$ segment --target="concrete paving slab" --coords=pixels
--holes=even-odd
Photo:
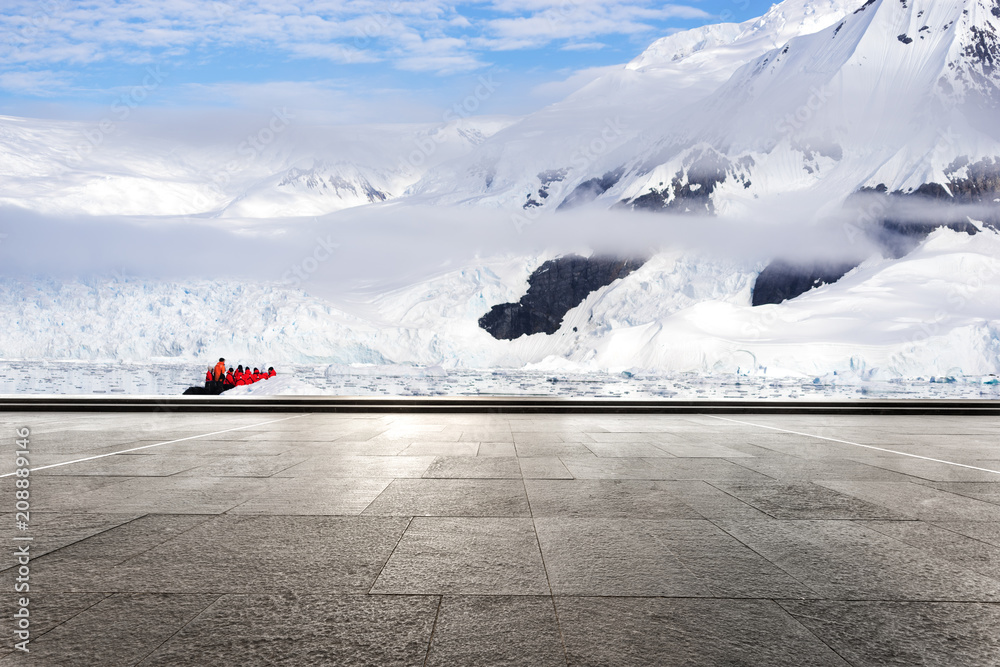
[[[549,590],[534,528],[530,519],[504,518],[445,518],[415,517],[370,591],[375,594],[480,595],[547,595]]]
[[[63,497],[59,506],[52,504],[55,509],[102,513],[124,512],[141,514],[150,513],[183,514],[220,514],[239,505],[253,497],[267,492],[271,485],[269,478],[221,477],[191,477],[171,476],[167,477],[138,477],[128,478],[120,484],[101,487],[77,498]]]
[[[582,458],[592,458],[596,455],[585,444],[557,441],[535,441],[523,442],[519,440],[515,444],[516,455],[521,458],[532,457],[559,457]]]
[[[849,664],[774,602],[767,600],[714,600],[615,598],[560,598],[556,602],[567,651],[567,664],[574,667],[646,667],[650,665],[665,666],[767,665],[771,667],[845,667]]]
[[[1000,547],[968,537],[948,528],[948,524],[934,524],[918,521],[865,521],[861,525],[891,537],[910,546],[927,552],[938,558],[951,562],[961,567],[994,579],[1000,580]]]
[[[276,480],[268,486],[268,490],[228,510],[227,514],[284,516],[303,515],[336,515],[355,516],[360,514],[394,481],[390,478],[335,478],[303,477]]]
[[[572,457],[560,457],[564,465],[576,479],[663,479],[661,473],[648,463],[648,459],[638,458],[599,458],[595,456],[584,458],[574,456]]]
[[[208,456],[202,457],[204,461],[201,465],[179,472],[176,476],[203,477],[269,477],[285,470],[309,458],[301,455],[267,456],[256,456],[238,455],[236,456]]]
[[[172,667],[176,665],[348,665],[418,667],[424,665],[439,603],[439,598],[426,596],[296,595],[224,595],[138,664],[144,667]]]
[[[451,442],[423,441],[421,442],[414,442],[405,448],[400,455],[409,456],[431,456],[435,457],[444,456],[452,456],[457,457],[462,456],[471,457],[475,457],[479,448],[479,441],[466,442]]]
[[[712,593],[708,583],[687,569],[682,561],[666,547],[662,541],[670,531],[682,529],[683,522],[599,519],[538,518],[535,522],[550,584],[554,595],[710,597]]]
[[[678,439],[674,441],[657,442],[656,446],[675,457],[708,458],[736,458],[757,456],[767,452],[753,451],[746,451],[714,442],[688,442]],[[755,451],[762,448],[754,448]]]
[[[554,456],[548,457],[519,457],[518,460],[520,467],[523,479],[573,479],[572,475],[560,459]]]
[[[439,613],[427,662],[428,667],[565,667],[566,662],[553,600],[549,597],[444,596]]]
[[[423,475],[424,478],[478,478],[521,479],[521,472],[517,457],[504,457],[450,456],[448,457],[437,457]]]
[[[700,519],[704,517],[673,493],[668,482],[644,480],[524,480],[533,517],[664,519]]]
[[[433,456],[408,456],[348,456],[326,457],[315,456],[275,474],[275,477],[361,477],[420,478],[434,460]]]
[[[962,521],[950,521],[946,522],[930,522],[934,525],[943,527],[956,533],[962,535],[996,546],[1000,546],[1000,522]]]
[[[884,507],[811,483],[770,483],[738,484],[714,481],[713,485],[776,519],[856,519],[892,519],[901,520],[909,517]]]
[[[121,563],[103,562],[88,568],[71,568],[76,559],[52,557],[39,574],[41,590],[57,590],[79,592],[102,591],[182,593],[281,593],[291,591],[326,593],[367,593],[409,520],[383,517],[267,516],[219,516]]]
[[[482,457],[516,457],[517,453],[513,441],[508,442],[480,442],[477,452],[477,456]]]
[[[143,595],[115,594],[104,599],[31,642],[30,663],[43,665],[78,667],[137,664],[217,599],[216,595]],[[25,665],[23,655],[13,654],[0,659],[0,665]]]
[[[993,604],[963,603],[873,602],[809,600],[799,601],[783,600],[778,603],[794,618],[853,665],[867,667],[923,665],[941,667],[960,665],[971,667],[984,667],[997,664],[997,657],[1000,653],[1000,606]]]
[[[48,594],[38,593],[30,595],[29,609],[32,637],[39,637],[108,597],[111,593],[87,593],[83,594],[63,593],[54,593]],[[4,615],[0,630],[4,633],[4,637],[14,637],[15,628],[13,614],[19,607],[19,599],[26,597],[22,594],[8,593],[0,595],[0,603],[5,611],[9,609],[11,613]],[[5,641],[0,649],[0,655],[10,654],[17,655],[12,643]]]
[[[678,458],[669,459],[657,458],[646,459],[647,464],[653,469],[656,479],[669,480],[692,480],[756,482],[765,482],[770,481],[766,475],[753,471],[742,465],[743,458],[739,458],[735,462],[723,459],[705,458]]]
[[[5,537],[32,537],[30,551],[33,557],[38,557],[66,546],[87,539],[140,517],[142,513],[115,513],[97,514],[66,512],[35,512],[30,515],[30,530],[23,532],[14,531],[15,513],[0,514]],[[7,558],[0,562],[0,570],[8,571],[17,565],[15,558]],[[13,590],[13,584],[3,590]]]
[[[779,458],[743,458],[733,461],[743,467],[754,471],[773,479],[785,481],[809,481],[830,480],[863,482],[874,481],[907,483],[915,479],[907,475],[852,460],[830,458],[821,460],[800,458],[792,456],[783,456]]]
[[[1000,506],[987,502],[943,491],[920,484],[891,482],[867,482],[824,480],[815,482],[827,488],[891,509],[911,518],[932,521],[958,521],[962,520],[983,521],[1000,521]]]
[[[716,487],[711,483],[701,480],[660,481],[665,489],[670,489],[676,497],[682,498],[684,502],[704,518],[711,520],[738,519],[764,521],[773,518],[756,508]]]
[[[201,456],[193,455],[126,455],[110,456],[84,461],[68,466],[62,466],[40,470],[33,474],[49,476],[56,475],[88,475],[142,477],[166,477],[195,467],[205,462]]]
[[[992,482],[1000,475],[982,470],[977,470],[934,461],[896,456],[870,456],[863,459],[858,457],[854,458],[868,465],[931,481],[946,482]],[[989,468],[988,463],[966,455],[961,452],[949,452],[949,461],[979,468]],[[1000,466],[995,466],[991,469],[1000,470]]]
[[[984,576],[923,550],[891,538],[883,533],[865,528],[863,524],[846,521],[801,521],[739,522],[719,521],[718,525],[735,538],[816,592],[816,597],[831,599],[1000,601],[1000,580]]]
[[[472,517],[487,516],[530,517],[529,507],[522,480],[458,479],[424,479],[420,480],[398,479],[391,482],[385,489],[364,511],[364,515],[381,516],[467,516]]]

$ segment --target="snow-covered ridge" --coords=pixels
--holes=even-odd
[[[683,60],[698,60],[705,64],[708,60],[726,57],[727,52],[737,52],[744,61],[781,46],[794,37],[814,33],[833,25],[861,5],[861,0],[812,0],[808,2],[786,2],[774,5],[765,15],[740,24],[726,23],[714,24],[680,32],[657,40],[641,54],[626,65],[626,69],[669,66]]]
[[[506,117],[462,118],[439,124],[316,128],[303,127],[278,113],[247,133],[223,137],[210,142],[143,134],[141,128],[115,125],[107,133],[96,123],[0,117],[0,203],[52,214],[185,216],[190,215],[253,218],[311,216],[398,197],[431,167],[463,155],[514,120]]]
[[[690,183],[713,189],[707,210],[739,215],[758,200],[811,191],[815,200],[826,204],[842,201],[860,188],[881,186],[891,191],[912,191],[926,184],[950,185],[949,166],[959,161],[976,162],[1000,155],[1000,136],[994,123],[985,122],[1000,102],[1000,70],[993,65],[1000,59],[1000,18],[989,0],[953,2],[875,0],[862,6],[819,32],[794,38],[742,66],[725,84],[693,109],[682,126],[651,143],[644,138],[631,141],[618,152],[627,160],[621,182],[603,196],[610,203],[623,200],[646,207],[651,197],[668,209]],[[709,152],[715,155],[709,168],[697,164]],[[701,182],[711,173],[711,184]]]

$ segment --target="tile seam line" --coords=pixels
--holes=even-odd
[[[153,656],[162,648],[183,632],[184,630],[199,618],[207,611],[218,603],[226,594],[224,593],[216,595],[215,599],[195,614],[170,635],[144,655],[139,660],[134,663],[135,667],[139,667]],[[192,597],[199,594],[191,594]],[[120,592],[115,595],[122,595]],[[216,594],[207,594],[211,596]]]
[[[804,623],[800,618],[787,609],[778,599],[773,599],[769,601],[777,608],[804,632],[811,636],[821,645],[826,646],[829,651],[841,659],[845,665],[857,665],[858,663],[849,659],[849,657],[840,651],[831,643],[825,640],[811,628]],[[787,602],[787,598],[781,600]]]
[[[547,566],[538,533],[537,526],[531,505],[529,495],[527,491],[527,484],[520,466],[520,457],[516,457],[521,475],[522,488],[524,489],[525,497],[538,551],[543,568],[549,593],[548,597],[552,604],[554,616],[559,634],[560,643],[563,651],[563,656],[567,666],[569,665],[569,656],[561,621],[559,617],[558,609]]]
[[[96,601],[88,606],[54,625],[50,628],[38,634],[39,638],[44,636],[71,621],[82,614],[86,613],[105,600],[113,596],[113,593],[93,592],[95,593],[83,593],[80,595],[86,595],[90,594],[99,595],[104,595],[101,599]]]
[[[944,460],[894,450],[871,445],[867,445],[844,440],[765,425],[758,424],[707,414],[703,416],[739,424],[751,426],[833,442],[879,451],[890,453],[906,457],[930,461],[1000,475],[1000,471]]]
[[[395,552],[401,543],[405,534],[412,524],[415,517],[411,515],[407,519],[406,523],[386,559],[379,569],[367,591],[367,595],[374,595],[374,589],[390,561]],[[396,517],[379,517],[386,519],[398,518]]]
[[[444,595],[442,594],[438,596],[438,603],[436,608],[435,615],[428,640],[427,650],[422,663],[422,667],[426,667],[428,665],[433,647],[434,636],[440,615],[441,607],[442,609]]]
[[[284,418],[207,433],[187,437],[118,451],[37,467],[28,469],[32,472],[84,462],[117,455],[190,440],[207,437],[244,429],[256,427],[308,416],[312,413],[307,413]],[[0,478],[15,476],[16,472],[1,474]]]

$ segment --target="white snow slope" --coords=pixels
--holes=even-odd
[[[786,0],[755,22],[704,27],[659,40],[638,58],[561,102],[523,119],[466,119],[439,126],[332,129],[323,141],[294,127],[230,170],[239,146],[171,148],[172,143],[114,133],[80,162],[71,156],[87,128],[78,124],[0,118],[0,202],[47,214],[172,216],[211,215],[237,228],[246,220],[314,215],[360,205],[407,219],[411,204],[459,208],[475,223],[475,207],[497,209],[543,221],[573,194],[586,193],[571,202],[600,210],[617,205],[704,206],[723,218],[754,223],[784,209],[811,225],[863,185],[906,190],[956,177],[955,160],[1000,156],[996,101],[1000,74],[1000,0]],[[216,280],[72,280],[4,278],[0,308],[9,326],[0,332],[0,357],[9,359],[202,360],[215,357],[265,358],[276,363],[409,364],[446,367],[745,372],[749,369],[787,375],[844,372],[870,377],[1000,373],[1000,235],[983,227],[975,236],[941,229],[898,261],[874,256],[842,279],[779,305],[751,307],[751,291],[763,262],[661,246],[640,270],[592,294],[567,314],[558,333],[498,342],[477,325],[491,306],[520,299],[532,271],[548,258],[581,246],[577,239],[536,251],[457,262],[448,273],[413,279],[408,287],[364,298],[345,294],[342,305],[284,286]],[[705,165],[717,170],[710,197],[682,199],[698,192]]]
[[[466,153],[513,120],[497,116],[459,119],[436,125],[404,125],[320,127],[301,126],[280,110],[237,135],[237,129],[207,142],[158,137],[133,126],[111,123],[112,130],[105,133],[97,123],[40,120],[0,116],[0,203],[52,214],[187,216],[191,215],[230,218],[256,218],[313,216],[399,197],[431,167]]]

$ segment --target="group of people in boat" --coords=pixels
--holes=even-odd
[[[231,366],[227,368],[225,358],[220,358],[218,363],[208,369],[205,380],[206,388],[222,386],[225,390],[235,386],[240,386],[252,384],[262,380],[266,380],[276,375],[275,369],[269,366],[266,372],[255,366],[251,371],[249,365],[244,369],[243,365],[238,365],[235,371]]]

